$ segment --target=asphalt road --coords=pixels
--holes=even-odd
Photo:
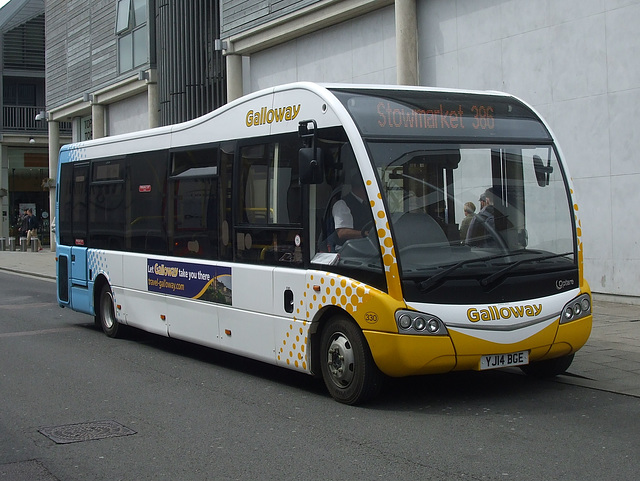
[[[320,381],[304,375],[208,349],[135,331],[125,340],[111,340],[94,328],[92,317],[57,307],[54,283],[0,272],[0,477],[1,481],[271,479],[350,480],[567,480],[636,479],[640,464],[640,398],[548,381],[535,381],[514,370],[479,373],[462,373],[390,381],[381,397],[365,407],[344,406],[332,400]]]

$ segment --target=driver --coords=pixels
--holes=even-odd
[[[363,237],[362,228],[370,221],[371,217],[370,207],[367,201],[366,190],[360,175],[357,172],[350,177],[351,191],[341,199],[335,202],[332,208],[332,214],[335,228],[335,232],[339,240],[337,244],[343,244],[346,240]]]

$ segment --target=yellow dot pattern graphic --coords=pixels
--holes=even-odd
[[[352,279],[344,278],[332,273],[326,273],[322,274],[311,274],[309,278],[309,282],[304,296],[297,307],[296,315],[304,315],[308,320],[312,320],[317,312],[328,305],[340,307],[352,315],[356,314],[366,302],[370,292],[370,288],[363,284]],[[320,291],[315,291],[313,286],[319,286]]]
[[[282,342],[277,348],[277,358],[278,362],[283,362],[289,367],[305,371],[310,371],[308,355],[308,332],[309,322],[305,321],[300,321],[295,318],[289,323],[288,328],[284,334]]]
[[[309,322],[315,321],[319,312],[324,308],[331,306],[339,307],[347,313],[363,328],[391,332],[395,331],[396,327],[393,313],[398,309],[406,307],[404,301],[395,301],[387,293],[378,290],[356,280],[327,272],[312,272],[308,275],[305,294],[296,306],[296,316],[304,317]]]
[[[378,192],[376,183],[368,179],[365,183],[367,188],[367,192],[370,199],[370,203],[374,217],[375,224],[380,242],[381,252],[389,293],[394,299],[401,300],[402,296],[398,265],[388,220],[380,192]]]
[[[580,285],[584,284],[583,283],[583,265],[584,255],[582,237],[582,228],[581,223],[578,212],[579,212],[579,208],[577,203],[573,203],[575,220],[578,250],[578,257],[580,277]],[[573,189],[570,190],[571,194],[574,195]]]

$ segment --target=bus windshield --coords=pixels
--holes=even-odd
[[[394,240],[394,249],[402,280],[405,299],[428,302],[501,302],[554,293],[554,278],[568,279],[570,285],[577,285],[578,264],[573,209],[564,172],[550,133],[538,116],[526,105],[514,97],[496,93],[476,93],[456,91],[356,89],[333,89],[353,119],[366,145],[386,207]]]
[[[551,145],[483,144],[436,145],[424,142],[369,141],[368,146],[389,211],[399,261],[403,277],[427,279],[446,271],[441,266],[471,269],[476,261],[490,260],[495,271],[510,266],[514,270],[536,269],[575,262],[571,208],[562,173]],[[427,281],[421,285],[426,289],[432,282]]]

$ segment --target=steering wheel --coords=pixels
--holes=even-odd
[[[374,227],[374,221],[372,220],[368,222],[362,227],[362,228],[360,232],[361,233],[361,237],[364,238],[370,236],[372,227]]]

